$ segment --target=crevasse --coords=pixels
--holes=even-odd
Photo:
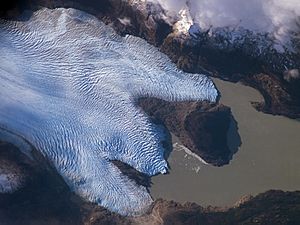
[[[204,75],[183,73],[161,52],[141,39],[131,36],[122,37],[94,17],[78,10],[70,9],[42,9],[35,12],[29,20],[24,22],[0,21],[0,126],[24,138],[34,145],[53,165],[73,191],[85,198],[124,215],[135,215],[144,212],[153,200],[145,188],[137,185],[126,177],[109,160],[119,160],[132,166],[139,171],[149,175],[166,172],[167,164],[163,156],[162,137],[159,130],[136,104],[136,98],[147,96],[155,97],[170,101],[195,100],[204,100],[215,101],[218,94],[212,81]]]

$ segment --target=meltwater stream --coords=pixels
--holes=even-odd
[[[178,71],[167,57],[141,39],[131,36],[122,37],[94,17],[75,9],[41,9],[33,14],[29,20],[25,22],[0,21],[0,127],[16,134],[30,142],[51,162],[73,191],[87,199],[124,215],[131,215],[141,213],[151,204],[152,200],[145,188],[137,185],[126,177],[109,160],[120,160],[149,175],[167,172],[167,163],[163,157],[162,136],[140,108],[135,103],[136,99],[143,96],[157,97],[169,101],[192,100],[205,100],[215,101],[218,94],[212,81],[203,75],[193,75]]]

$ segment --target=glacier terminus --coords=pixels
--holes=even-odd
[[[200,100],[216,101],[218,93],[212,81],[204,75],[186,73],[178,70],[168,57],[142,39],[132,36],[121,37],[111,28],[92,16],[79,10],[57,8],[59,9],[41,9],[33,13],[28,21],[0,21],[0,127],[16,134],[32,144],[54,167],[73,191],[88,200],[99,204],[123,215],[136,215],[145,211],[153,201],[145,187],[139,186],[121,173],[121,172],[110,160],[119,160],[150,176],[167,171],[167,163],[164,157],[164,149],[161,143],[163,136],[159,130],[136,103],[139,97],[155,97],[169,101]]]

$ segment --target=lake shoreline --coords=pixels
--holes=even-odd
[[[232,113],[237,122],[238,131],[241,138],[241,146],[229,164],[219,168],[209,165],[205,165],[198,160],[175,148],[168,159],[171,168],[169,174],[156,176],[152,178],[153,185],[150,190],[152,197],[170,199],[183,203],[187,201],[191,201],[204,206],[212,205],[225,206],[230,206],[240,199],[241,196],[250,194],[254,195],[272,189],[281,189],[287,191],[291,191],[300,190],[300,174],[297,169],[299,167],[297,146],[300,146],[300,141],[297,137],[297,133],[300,129],[300,125],[299,121],[290,119],[280,116],[275,116],[256,111],[251,105],[251,101],[258,101],[262,100],[262,96],[255,90],[249,87],[236,83],[236,84],[214,79],[214,81],[221,93],[221,97],[220,102],[231,107]],[[236,137],[230,131],[228,134],[228,145],[236,141]]]

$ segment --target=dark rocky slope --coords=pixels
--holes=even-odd
[[[243,31],[242,41],[231,42],[231,38],[230,31],[223,30],[215,33],[212,37],[208,35],[208,31],[204,31],[196,36],[184,35],[173,32],[172,25],[163,21],[159,15],[164,11],[157,5],[149,4],[145,7],[141,6],[130,6],[126,1],[110,0],[110,6],[101,18],[108,23],[112,24],[117,31],[122,34],[127,33],[142,37],[152,44],[157,46],[175,62],[178,67],[188,72],[192,72],[205,73],[223,79],[235,82],[240,81],[259,90],[265,99],[265,103],[260,103],[260,107],[256,108],[267,113],[284,115],[293,118],[300,117],[300,78],[299,74],[300,64],[300,52],[293,53],[289,52],[280,53],[274,50],[271,46],[271,41],[264,34],[256,35],[249,31]],[[130,25],[123,24],[117,19],[125,17],[131,19]],[[295,48],[299,50],[299,43],[295,42]],[[295,76],[290,76],[293,71]]]
[[[142,218],[125,218],[112,213],[100,207],[83,201],[69,192],[68,188],[56,174],[40,168],[36,170],[29,166],[29,171],[37,171],[26,187],[12,195],[0,194],[0,224],[148,224],[278,224],[300,224],[300,201],[299,192],[289,192],[273,191],[262,194],[237,207],[228,209],[211,208],[205,209],[195,204],[182,205],[172,202],[161,200],[156,201],[151,213]],[[299,80],[283,75],[283,71],[274,69],[268,63],[238,50],[230,51],[219,50],[208,46],[202,40],[195,46],[191,45],[185,37],[177,37],[172,34],[172,27],[155,15],[131,6],[119,0],[89,1],[75,1],[39,0],[25,1],[19,0],[23,4],[12,5],[1,11],[1,17],[15,17],[25,8],[34,9],[39,6],[54,7],[73,7],[90,12],[108,23],[112,23],[116,30],[122,34],[128,33],[143,37],[151,43],[159,47],[181,68],[190,72],[203,72],[232,81],[242,81],[246,84],[256,88],[264,95],[265,103],[254,103],[257,108],[269,113],[285,115],[294,118],[299,116]],[[192,148],[197,147],[198,154],[215,165],[225,163],[230,157],[228,148],[215,146],[213,153],[207,155],[207,143],[193,143],[194,137],[184,125],[188,124],[196,126],[195,134],[201,132],[204,126],[193,121],[212,121],[214,117],[230,115],[228,107],[216,105],[206,106],[201,103],[195,103],[171,104],[151,99],[143,105],[147,112],[163,122],[172,131],[177,134],[184,143]],[[128,17],[132,20],[130,25],[123,25],[118,18]],[[205,134],[218,139],[224,143],[224,134]],[[226,130],[229,125],[224,122],[229,120],[225,117],[221,130]],[[161,114],[160,111],[171,114]],[[221,148],[226,154],[222,155]],[[150,10],[157,10],[153,6]],[[160,104],[160,108],[153,107]],[[190,114],[196,116],[191,119]],[[208,114],[204,109],[212,113]],[[8,13],[7,9],[12,9]]]
[[[217,225],[221,224],[228,225],[232,225],[241,224],[246,225],[250,224],[273,225],[295,225],[300,224],[300,192],[269,191],[258,195],[255,197],[249,197],[241,199],[235,206],[229,208],[211,207],[204,208],[194,203],[179,204],[175,202],[160,199],[155,201],[148,213],[140,217],[123,217],[97,205],[86,202],[70,192],[67,186],[57,174],[47,166],[39,166],[33,163],[27,163],[26,166],[30,178],[23,188],[12,194],[0,194],[0,225],[22,225],[26,224],[37,225],[79,225],[144,224],[154,225],[165,224],[172,224],[185,225],[194,224]],[[15,152],[16,148],[12,144],[1,143],[1,149],[0,153],[2,154],[4,149],[9,151],[14,161],[18,166],[24,166],[24,155]],[[134,172],[130,176],[135,177]],[[25,161],[29,162],[27,158]]]
[[[0,225],[13,224],[30,224],[34,225],[49,224],[83,224],[80,222],[80,212],[79,207],[71,204],[70,197],[74,195],[69,190],[64,182],[44,159],[38,153],[34,153],[34,160],[21,153],[18,148],[11,144],[5,142],[1,142],[0,147],[0,160],[5,159],[9,160],[16,168],[21,168],[23,172],[27,175],[23,185],[20,189],[12,193],[0,193]]]
[[[227,141],[227,134],[230,124],[233,119],[230,108],[224,105],[206,102],[176,102],[178,103],[167,102],[159,99],[151,98],[144,98],[139,100],[139,104],[147,113],[150,117],[154,118],[165,125],[168,129],[171,132],[178,137],[182,144],[189,148],[193,152],[200,156],[204,160],[209,163],[217,166],[221,166],[225,164],[228,164],[232,157],[232,154],[237,151],[238,146],[234,146],[234,149],[229,149]]]
[[[227,145],[227,134],[230,124],[233,119],[230,108],[222,105],[197,102],[181,103],[171,103],[152,99],[140,101],[142,107],[154,118],[167,126],[167,128],[179,138],[183,144],[206,161],[214,165],[219,166],[229,163],[233,153],[237,151],[237,146],[230,150]],[[21,19],[27,19],[24,15],[20,16],[21,12],[28,9],[26,16],[30,16],[30,10],[36,9],[40,6],[45,6],[50,8],[61,7],[72,7],[81,9],[96,15],[107,23],[112,23],[113,27],[121,34],[130,33],[144,38],[155,45],[161,45],[167,36],[172,30],[171,26],[154,14],[149,14],[148,11],[159,11],[163,10],[159,6],[151,5],[147,8],[136,8],[124,1],[112,1],[108,0],[100,1],[57,1],[43,0],[22,1],[15,1],[15,5],[11,6],[11,10],[2,11],[1,15],[6,18]],[[130,16],[132,26],[126,26],[118,20],[125,16]]]
[[[278,115],[283,115],[292,118],[300,118],[300,76],[289,80],[285,74],[291,73],[291,71],[285,71],[281,68],[273,68],[274,64],[284,65],[285,57],[279,57],[274,59],[265,58],[261,59],[245,54],[239,49],[232,49],[227,51],[227,49],[217,49],[211,48],[200,41],[190,44],[189,38],[185,39],[179,38],[171,34],[165,40],[161,48],[177,65],[180,68],[188,72],[203,72],[222,79],[234,82],[241,82],[258,90],[264,96],[264,102],[255,105],[257,109],[267,113]],[[295,63],[295,67],[300,68],[299,56],[293,60]],[[272,54],[271,51],[268,56]]]
[[[119,34],[132,34],[143,38],[153,45],[157,46],[170,57],[172,61],[176,63],[178,67],[188,72],[203,72],[219,78],[235,82],[240,81],[259,90],[266,101],[255,105],[257,109],[267,113],[282,115],[292,118],[300,118],[300,77],[299,73],[300,65],[300,45],[298,40],[294,41],[296,52],[287,52],[281,53],[274,50],[271,46],[271,42],[265,34],[256,35],[247,30],[242,31],[241,41],[231,41],[231,31],[223,30],[215,31],[214,35],[210,36],[207,31],[202,31],[195,35],[182,35],[173,32],[172,27],[176,20],[167,23],[162,19],[163,9],[158,5],[151,3],[145,4],[141,2],[137,4],[131,4],[130,1],[114,0],[90,1],[76,0],[15,0],[15,5],[9,0],[9,6],[3,7],[0,11],[1,17],[11,18],[16,16],[26,8],[33,10],[41,6],[50,8],[61,7],[72,7],[86,11],[96,16],[105,22],[111,24]],[[127,18],[130,22],[126,23],[122,22],[122,18]]]

